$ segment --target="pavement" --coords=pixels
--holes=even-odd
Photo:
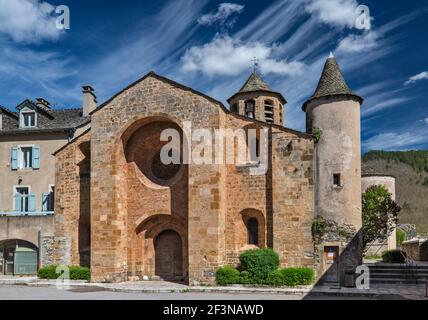
[[[55,280],[44,280],[33,277],[0,277],[0,293],[2,288],[10,288],[14,286],[34,290],[48,290],[52,289],[56,291],[73,292],[72,290],[79,290],[82,292],[92,293],[103,296],[105,292],[149,296],[150,294],[154,297],[172,294],[177,297],[197,297],[201,295],[207,297],[227,297],[232,296],[236,299],[250,295],[252,297],[266,296],[275,299],[275,297],[287,297],[290,299],[313,299],[322,297],[377,299],[393,299],[428,300],[425,296],[426,289],[424,284],[404,285],[406,284],[396,285],[384,284],[375,285],[367,290],[363,290],[355,288],[346,288],[322,286],[282,287],[277,288],[267,287],[252,287],[237,285],[225,287],[215,286],[188,286],[184,284],[162,281],[141,281],[117,283],[88,283],[84,281],[78,281],[72,280],[68,283],[59,283]],[[97,292],[104,292],[102,295]]]

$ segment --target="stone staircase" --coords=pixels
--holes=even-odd
[[[365,265],[369,267],[370,273],[370,283],[373,284],[425,284],[428,278],[428,264],[420,265],[415,265],[409,266],[404,263],[400,264],[382,263],[366,263]]]

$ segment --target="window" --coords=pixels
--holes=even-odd
[[[23,146],[15,146],[12,148],[11,163],[12,170],[27,169],[40,169],[40,147],[37,145],[25,145]]]
[[[49,190],[49,192],[46,192],[42,194],[42,211],[46,212],[53,212],[54,210],[54,197],[55,199],[54,193],[55,187],[52,185],[50,185]]]
[[[36,113],[34,112],[22,112],[21,114],[22,120],[21,118],[22,123],[22,127],[35,127],[36,125]]]
[[[333,177],[333,185],[336,187],[340,187],[341,185],[341,175],[339,174],[334,174]]]
[[[249,100],[245,102],[245,114],[246,116],[251,118],[255,118],[254,114],[255,110],[255,101],[253,100]]]
[[[248,244],[254,245],[258,245],[258,222],[256,218],[250,218],[247,222],[248,240]]]
[[[260,153],[260,143],[259,139],[256,138],[251,140],[249,148],[250,148],[250,161],[254,162],[259,161]]]
[[[31,147],[24,147],[22,148],[21,149],[21,168],[32,168],[33,152],[33,148]]]
[[[274,112],[273,101],[269,100],[265,100],[265,112],[264,110],[265,116],[265,122],[269,123],[273,123]]]
[[[235,104],[231,105],[231,111],[237,113],[238,111],[238,106],[235,102]]]
[[[28,212],[29,210],[29,188],[27,187],[16,187],[15,194],[15,211],[20,212]]]

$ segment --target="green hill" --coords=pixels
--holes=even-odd
[[[400,215],[400,223],[407,223],[416,224],[419,233],[428,233],[428,151],[386,152],[388,151],[370,151],[363,156],[362,163],[362,174],[379,174],[392,175],[396,177],[396,191],[397,201],[402,208]]]

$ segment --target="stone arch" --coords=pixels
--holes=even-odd
[[[181,219],[168,214],[156,214],[147,218],[138,225],[135,230],[135,235],[139,241],[144,245],[140,253],[143,257],[139,257],[143,263],[143,274],[152,276],[156,275],[173,280],[183,280],[187,279],[188,273],[188,244],[187,223]],[[168,230],[173,231],[179,236],[181,244],[180,265],[181,274],[173,274],[169,276],[164,274],[157,274],[157,269],[156,240],[159,236],[159,235]]]
[[[187,252],[188,188],[188,165],[183,163],[183,152],[186,141],[182,128],[175,119],[162,114],[134,119],[126,125],[126,129],[122,132],[117,157],[114,161],[117,166],[117,174],[123,182],[120,186],[119,202],[127,211],[127,232],[129,236],[128,255],[128,273],[134,276],[155,275],[155,259],[154,240],[156,235],[166,229],[170,229],[178,233],[182,241],[183,272],[182,277],[187,277]],[[179,163],[165,164],[160,160],[160,152],[166,144],[172,145],[171,141],[161,141],[160,136],[164,129],[173,129],[179,136],[178,142],[173,145],[173,150],[178,152],[180,156]]]

